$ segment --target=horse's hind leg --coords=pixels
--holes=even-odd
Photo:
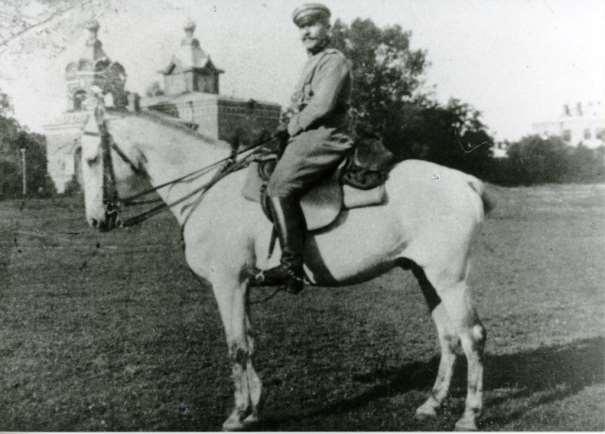
[[[467,360],[468,367],[467,380],[467,392],[464,415],[456,422],[456,430],[477,430],[476,421],[482,410],[483,370],[483,355],[486,333],[472,305],[468,286],[466,280],[466,272],[461,273],[462,277],[441,268],[425,267],[424,271],[428,279],[434,287],[443,304],[443,318],[449,318],[450,330],[457,335]],[[449,335],[449,331],[445,331],[445,338]]]
[[[436,410],[441,406],[448,393],[453,371],[454,364],[456,357],[455,351],[459,345],[459,340],[445,309],[434,288],[428,280],[423,270],[414,264],[411,269],[417,279],[430,310],[436,327],[441,351],[438,372],[430,395],[426,401],[416,410],[416,417],[420,420],[437,416]]]

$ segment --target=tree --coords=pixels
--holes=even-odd
[[[47,167],[45,138],[38,134],[32,133],[22,126],[13,118],[9,117],[10,111],[1,111],[0,117],[0,198],[17,197],[21,195],[22,171],[20,156],[20,149],[25,149],[27,161],[27,182],[30,194],[46,196],[52,193],[54,189],[47,173]],[[8,101],[10,106],[10,100],[7,96]]]
[[[0,116],[6,116],[6,117],[12,114],[13,112],[13,108],[9,97],[8,94],[2,92],[1,88],[0,91]]]
[[[99,17],[113,7],[117,0],[0,0],[0,58],[6,61],[14,57],[14,53],[18,53],[19,57],[30,54],[39,54],[45,52],[52,56],[56,55],[64,50],[68,40],[73,39],[75,32],[80,30],[82,23],[86,20]]]
[[[426,64],[426,56],[422,50],[411,50],[409,45],[411,32],[404,32],[398,25],[381,29],[368,19],[363,20],[358,18],[349,26],[338,20],[333,24],[331,45],[340,50],[353,62],[353,91],[351,100],[356,131],[361,134],[379,132],[388,148],[394,148],[398,139],[401,135],[401,121],[406,107],[422,82],[422,77]]]
[[[11,144],[16,142],[20,130],[20,126],[16,120],[12,116],[12,105],[9,96],[0,90],[0,101],[3,101],[0,105],[0,158],[9,161],[13,160]]]
[[[413,137],[417,143],[422,143],[422,152],[414,154],[414,147],[412,151],[412,156],[419,157],[441,164],[486,177],[492,155],[493,138],[487,133],[486,127],[480,119],[481,114],[469,105],[456,99],[452,99],[444,106],[434,103],[426,103],[421,106],[420,115],[421,121],[419,125],[409,124],[405,131],[406,135]]]
[[[481,114],[469,105],[455,99],[450,100],[445,107],[433,100],[420,90],[428,64],[426,51],[410,49],[411,33],[403,31],[398,25],[380,28],[368,19],[356,19],[349,26],[337,19],[332,30],[332,46],[342,51],[352,61],[353,67],[352,111],[357,135],[379,135],[384,143],[399,159],[410,158],[422,158],[481,175],[486,173],[489,164],[493,142],[480,118]]]
[[[537,135],[532,135],[523,138],[518,142],[514,143],[509,147],[508,152],[512,175],[521,183],[527,184],[557,182],[561,182],[568,171],[567,163],[568,157],[568,147],[559,137],[552,137],[545,139]]]
[[[529,135],[509,145],[506,159],[492,160],[489,181],[507,185],[529,185],[545,183],[580,182],[605,182],[605,145],[593,150],[581,145],[573,147],[566,144],[560,137],[554,136],[544,138],[537,135]]]
[[[604,145],[595,149],[588,148],[581,143],[569,153],[567,165],[567,173],[564,181],[579,182],[592,182],[603,181],[605,178],[605,161],[603,157],[605,149]]]

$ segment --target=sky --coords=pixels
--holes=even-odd
[[[605,1],[594,0],[325,0],[334,17],[350,22],[357,17],[369,18],[381,26],[397,24],[412,32],[411,48],[426,50],[430,64],[426,74],[426,87],[441,102],[453,97],[469,103],[483,114],[483,120],[497,139],[515,140],[530,133],[533,122],[557,119],[566,103],[598,101],[605,105]],[[158,71],[167,65],[173,52],[183,36],[183,24],[189,17],[197,23],[196,36],[218,67],[227,71],[221,77],[221,93],[246,99],[252,98],[286,104],[306,57],[291,18],[291,11],[303,2],[299,0],[182,0],[171,2],[164,0],[124,0],[116,12],[109,12],[100,18],[99,37],[109,58],[123,64],[128,74],[127,89],[142,93],[153,80],[162,80]],[[77,59],[87,33],[83,29],[80,35],[67,42],[68,49],[56,57],[47,56],[43,50],[36,56],[19,56],[18,52],[0,59],[0,87],[13,98],[16,118],[37,132],[65,108],[64,68],[69,62]]]

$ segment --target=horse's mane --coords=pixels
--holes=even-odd
[[[205,142],[214,146],[229,148],[229,143],[217,139],[203,133],[201,133],[191,128],[186,121],[171,116],[157,111],[147,109],[136,112],[124,112],[123,110],[117,111],[109,111],[113,114],[118,113],[126,113],[130,115],[149,119],[175,130],[181,131],[190,136],[205,141]]]

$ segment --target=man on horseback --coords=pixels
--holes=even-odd
[[[308,54],[308,59],[303,70],[284,120],[278,130],[278,135],[288,137],[288,143],[267,185],[268,205],[282,250],[280,265],[265,271],[251,281],[252,285],[285,285],[290,293],[298,293],[304,288],[303,251],[306,227],[299,200],[313,185],[336,169],[354,144],[347,133],[348,113],[352,80],[350,63],[340,51],[329,47],[330,11],[325,5],[317,3],[307,3],[296,9],[291,17],[299,29],[302,42]]]

